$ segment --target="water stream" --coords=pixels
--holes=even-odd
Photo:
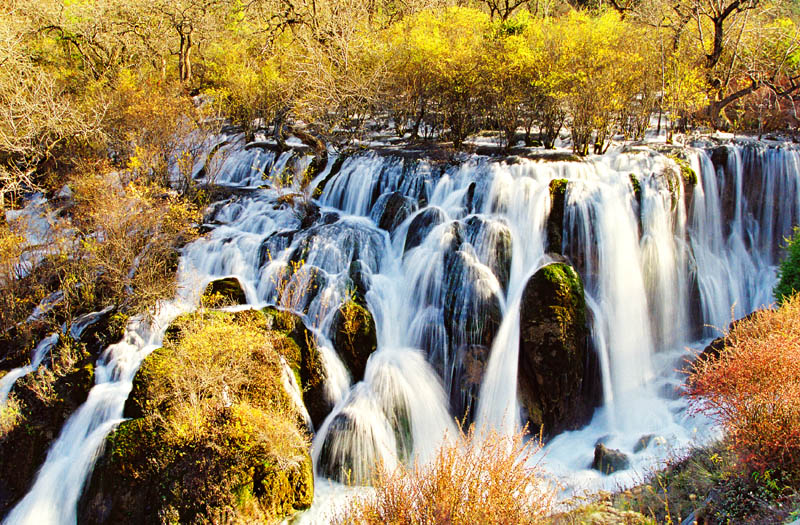
[[[530,276],[560,251],[575,265],[584,280],[593,344],[601,368],[603,397],[589,426],[557,436],[546,445],[541,459],[552,474],[576,489],[610,488],[637,478],[648,465],[715,432],[706,422],[691,416],[676,391],[687,346],[699,347],[732,319],[770,302],[780,241],[800,219],[799,151],[787,145],[771,147],[758,143],[687,149],[698,184],[685,182],[672,159],[644,147],[576,162],[515,159],[497,160],[471,155],[450,163],[385,152],[366,152],[347,157],[333,175],[334,157],[309,189],[326,181],[313,206],[298,206],[310,200],[285,173],[300,175],[310,161],[309,155],[290,151],[278,155],[261,148],[244,149],[232,141],[227,162],[215,182],[238,189],[229,199],[214,206],[212,233],[186,247],[181,262],[181,288],[194,290],[194,299],[184,298],[163,309],[156,325],[132,325],[124,341],[109,348],[99,362],[97,383],[85,404],[72,416],[53,445],[30,493],[14,509],[4,523],[76,523],[76,503],[104,436],[119,422],[134,373],[147,353],[158,345],[165,322],[193,304],[200,287],[213,278],[234,275],[243,283],[249,304],[276,304],[300,313],[315,333],[328,376],[326,394],[332,410],[314,435],[313,450],[318,495],[307,522],[323,521],[326,506],[345,490],[337,482],[364,482],[377,460],[388,465],[430,457],[444,440],[457,434],[455,418],[512,433],[523,424],[517,394],[521,295]],[[363,379],[355,381],[330,345],[333,316],[339,304],[360,285],[376,322],[379,349],[369,358]],[[588,468],[598,438],[632,456],[633,468],[607,477]],[[551,211],[550,183],[555,179],[567,179],[561,247],[547,246],[546,230]],[[655,435],[654,445],[634,453],[635,443],[644,435]],[[636,194],[631,175],[637,179],[642,192]]]

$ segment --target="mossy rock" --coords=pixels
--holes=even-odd
[[[299,511],[308,509],[312,505],[314,490],[313,463],[310,454],[305,453],[300,462],[287,468],[281,468],[269,464],[261,466],[257,474],[254,493],[257,497],[261,497],[262,503],[270,509],[274,515],[283,516],[289,516]]]
[[[642,192],[641,184],[638,178],[634,173],[629,174],[629,179],[633,190],[634,196],[641,206]]]
[[[240,281],[235,277],[227,277],[229,278],[218,279],[213,281],[208,284],[201,298],[201,304],[206,307],[213,308],[223,306],[240,305],[247,304],[246,294]]]
[[[277,311],[246,310],[237,312],[203,311],[182,316],[173,322],[163,348],[155,350],[144,360],[134,380],[132,393],[126,406],[126,415],[133,418],[124,422],[107,438],[104,455],[99,459],[78,509],[80,523],[160,523],[166,521],[189,523],[221,521],[266,522],[283,519],[310,506],[313,495],[313,476],[308,439],[303,421],[282,386],[282,357],[299,375],[308,365],[303,364],[316,347],[295,340],[303,322]],[[211,363],[205,375],[199,375],[209,362],[209,352],[219,353],[219,363]],[[196,394],[182,381],[199,377]],[[216,344],[219,334],[231,345],[219,349]],[[207,381],[218,386],[203,390]]]
[[[518,379],[520,400],[527,413],[527,418],[532,430],[536,431],[542,427],[545,436],[551,436],[567,429],[574,429],[587,422],[598,399],[592,399],[586,384],[598,381],[594,367],[590,366],[592,354],[588,344],[587,318],[583,287],[580,277],[570,265],[565,263],[551,263],[538,270],[529,280],[524,290],[520,309],[520,345]]]
[[[309,415],[315,428],[320,426],[333,407],[328,400],[325,392],[326,372],[313,336],[300,317],[295,314],[272,307],[267,307],[261,311],[271,320],[272,329],[284,333],[287,338],[296,345],[298,356],[296,360],[286,359],[295,372],[302,389],[303,400]]]
[[[674,160],[680,169],[680,173],[686,185],[696,185],[698,181],[698,176],[694,169],[690,166],[689,161],[680,155],[677,154],[670,157]]]
[[[349,300],[337,309],[332,324],[332,341],[336,350],[349,370],[354,382],[362,380],[364,375],[368,358],[377,348],[377,338],[375,322],[369,310],[354,300]]]

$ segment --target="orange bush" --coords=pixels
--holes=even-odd
[[[776,469],[795,479],[800,478],[800,294],[786,300],[781,309],[760,311],[738,324],[727,336],[726,345],[718,358],[708,357],[699,359],[688,381],[688,393],[695,409],[714,418],[724,426],[732,445],[749,467],[757,470]]]
[[[444,523],[455,525],[480,524],[528,524],[541,522],[551,511],[554,498],[554,489],[540,477],[538,467],[530,464],[533,456],[539,447],[535,440],[524,442],[522,433],[512,437],[491,434],[484,439],[472,430],[457,441],[445,444],[429,464],[400,467],[394,472],[379,471],[374,482],[375,493],[355,499],[343,515],[333,521],[338,524],[364,524],[421,525]]]

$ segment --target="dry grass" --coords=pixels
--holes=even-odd
[[[209,423],[220,409],[230,407],[262,437],[264,443],[273,443],[277,448],[287,444],[292,451],[307,438],[294,429],[293,409],[280,381],[281,373],[279,346],[274,333],[265,330],[263,316],[215,312],[207,314],[187,316],[178,323],[179,335],[177,339],[167,341],[158,359],[149,360],[142,366],[147,378],[147,395],[152,407],[160,407],[154,413],[167,430],[164,434],[177,443],[189,442],[207,435]],[[279,426],[266,425],[270,421],[293,423]]]
[[[472,430],[458,440],[447,442],[430,463],[423,465],[417,463],[411,467],[401,467],[393,472],[379,471],[374,481],[375,495],[358,497],[334,522],[338,525],[349,524],[394,524],[398,525],[447,524],[510,524],[539,523],[551,512],[554,501],[554,490],[540,478],[538,468],[532,460],[539,447],[535,441],[525,442],[521,433],[509,438],[493,433],[483,438]]]

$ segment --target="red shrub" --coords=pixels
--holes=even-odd
[[[800,294],[789,299],[779,310],[768,310],[756,313],[752,318],[741,322],[728,334],[726,346],[718,358],[702,358],[697,362],[688,382],[688,393],[695,409],[711,416],[723,425],[733,446],[748,466],[757,470],[777,469],[794,478],[800,478]]]

